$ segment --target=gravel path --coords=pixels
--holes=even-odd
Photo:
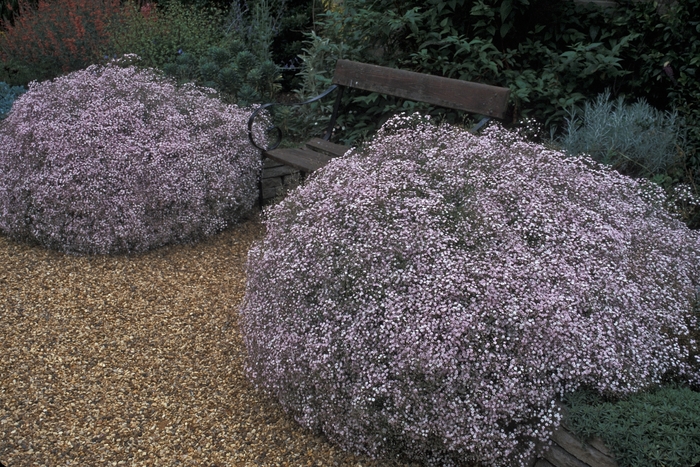
[[[277,404],[250,386],[243,373],[245,351],[237,324],[237,309],[245,290],[244,264],[250,243],[264,233],[256,217],[197,245],[176,245],[133,256],[70,256],[0,237],[0,460],[6,467],[33,466],[182,466],[389,466],[349,454],[297,425]]]

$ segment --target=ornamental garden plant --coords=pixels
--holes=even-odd
[[[139,252],[170,243],[190,242],[215,233],[240,220],[251,208],[257,198],[257,180],[260,164],[259,155],[248,142],[245,126],[250,110],[224,104],[210,95],[209,91],[190,84],[179,87],[161,74],[115,61],[105,66],[95,65],[50,81],[31,83],[28,91],[16,100],[8,117],[0,123],[0,232],[13,238],[36,242],[47,247],[70,253],[102,254]],[[122,62],[138,58],[126,56]]]
[[[25,85],[34,80],[42,80],[52,78],[64,73],[83,69],[99,60],[110,41],[109,28],[124,21],[122,8],[120,0],[61,0],[43,1],[19,0],[13,4],[4,2],[8,18],[0,18],[0,79],[14,85]]]
[[[493,126],[478,138],[457,127],[398,116],[384,125],[375,139],[311,176],[305,184],[266,212],[266,236],[249,251],[247,292],[239,313],[248,354],[247,373],[255,384],[277,399],[300,424],[324,434],[343,448],[377,457],[409,459],[431,465],[463,465],[475,460],[486,465],[524,465],[561,420],[554,402],[584,386],[605,397],[622,396],[650,388],[670,379],[700,386],[697,342],[692,337],[698,325],[692,310],[700,282],[700,236],[664,209],[663,191],[648,182],[635,180],[585,157],[570,157]]]

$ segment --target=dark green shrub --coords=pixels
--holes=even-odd
[[[390,1],[347,0],[337,9],[327,12],[320,21],[322,38],[339,47],[337,58],[350,58],[434,74],[511,87],[515,119],[529,115],[549,124],[561,123],[567,109],[610,88],[615,96],[622,92],[634,97],[644,97],[659,108],[660,96],[666,100],[661,110],[671,110],[672,104],[681,107],[681,99],[670,102],[663,67],[665,61],[671,60],[677,71],[679,85],[691,87],[690,77],[697,65],[698,35],[698,0],[680,2],[662,14],[645,2],[623,2],[614,12],[575,2],[548,2],[540,0],[430,0],[426,2],[411,0]],[[309,37],[311,48],[321,45]],[[692,93],[685,93],[688,100],[693,101]],[[308,51],[307,56],[317,55],[314,51]],[[650,95],[652,87],[658,96]]]
[[[238,102],[243,105],[264,100],[271,100],[278,90],[279,70],[277,66],[268,59],[260,61],[252,52],[245,49],[245,45],[240,41],[230,37],[215,46],[211,47],[199,56],[188,53],[181,53],[174,61],[163,66],[165,73],[176,78],[181,83],[192,81],[204,86],[212,88],[222,93],[225,100]]]
[[[4,119],[10,111],[15,100],[22,94],[27,90],[23,87],[19,86],[10,86],[4,82],[0,82],[0,120]]]
[[[700,103],[700,73],[697,69],[700,65],[700,0],[683,0],[670,5],[666,12],[655,12],[644,11],[644,15],[637,13],[643,6],[632,4],[630,9],[635,15],[628,20],[632,24],[638,24],[646,32],[646,36],[636,44],[636,69],[628,78],[627,86],[631,89],[641,88],[650,101],[661,108],[674,108],[684,121],[687,132],[687,145],[682,160],[665,175],[665,186],[673,186],[683,184],[690,186],[697,197],[700,184]],[[687,224],[694,228],[700,228],[700,206],[696,205],[688,214]]]
[[[270,49],[284,8],[284,1],[272,2],[265,0],[258,0],[249,6],[245,3],[234,2],[226,19],[222,23],[222,39],[202,51],[190,52],[181,50],[171,61],[163,65],[164,71],[182,83],[193,81],[221,92],[224,99],[246,105],[250,103],[271,100],[279,90],[280,71],[278,66],[273,63]]]
[[[549,123],[561,120],[570,106],[581,102],[592,92],[600,92],[628,73],[622,66],[620,55],[637,33],[622,32],[623,21],[607,16],[597,9],[572,2],[552,2],[516,0],[474,1],[467,0],[418,2],[414,0],[372,2],[365,0],[349,0],[338,10],[326,12],[321,22],[321,38],[339,47],[337,56],[440,75],[511,87],[515,119],[529,114]],[[360,127],[359,134],[345,135],[347,140],[356,139],[371,130],[380,115],[401,109],[405,103],[394,100],[385,101],[379,96],[351,97],[347,99],[359,108],[355,116],[339,123],[355,129]],[[311,37],[311,47],[322,45]],[[313,57],[318,53],[310,48],[307,55]],[[317,63],[312,63],[311,68],[318,70]]]
[[[19,0],[7,0],[0,3],[0,22],[7,21],[14,23],[14,18],[19,10]]]
[[[215,8],[223,11],[227,10],[230,6],[232,2],[231,0],[180,0],[181,3],[186,6],[191,6],[199,10]],[[158,0],[153,2],[159,5],[167,4],[166,3],[171,0]]]
[[[601,437],[613,453],[620,467],[656,467],[662,465],[668,467],[684,467],[695,466],[700,460],[700,394],[686,387],[669,386],[653,391],[636,394],[619,401],[606,401],[593,391],[581,391],[567,396],[566,403],[569,407],[566,422],[576,433],[585,438],[595,436]]]
[[[301,81],[296,75],[301,65],[300,56],[303,52],[306,33],[313,31],[315,18],[325,11],[324,3],[329,5],[329,1],[299,0],[287,0],[285,6],[285,13],[281,19],[278,32],[273,41],[271,50],[273,62],[281,66],[283,71],[281,84],[284,91],[291,91],[300,86]]]

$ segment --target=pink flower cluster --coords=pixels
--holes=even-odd
[[[48,247],[67,252],[96,254],[138,252],[170,243],[192,241],[214,233],[239,220],[256,201],[260,156],[247,140],[246,123],[250,111],[222,103],[190,84],[180,88],[155,72],[111,63],[105,67],[95,66],[47,82],[31,83],[28,92],[15,102],[12,113],[0,125],[0,231],[12,237],[36,241]]]
[[[373,142],[331,163],[267,213],[267,234],[249,253],[247,293],[239,313],[248,353],[247,373],[257,385],[273,395],[302,425],[322,432],[346,449],[382,457],[406,457],[435,465],[460,465],[474,459],[488,465],[520,465],[533,454],[537,441],[546,441],[560,419],[554,400],[584,384],[606,394],[625,394],[653,385],[671,374],[698,384],[700,363],[691,361],[689,326],[699,325],[691,313],[693,297],[700,285],[700,236],[663,210],[663,193],[584,158],[569,158],[494,127],[478,138],[460,129],[401,117],[388,122]]]

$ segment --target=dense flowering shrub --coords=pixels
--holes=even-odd
[[[51,81],[31,84],[29,90],[16,101],[10,116],[0,124],[0,231],[17,238],[33,239],[48,247],[68,252],[95,253],[137,252],[168,243],[190,241],[209,235],[240,219],[256,201],[259,155],[247,141],[246,124],[249,111],[213,99],[203,90],[190,85],[179,88],[155,72],[111,64],[104,67],[96,65]]]
[[[378,456],[406,456],[435,465],[455,465],[477,459],[487,465],[517,465],[534,452],[536,440],[546,440],[559,419],[554,399],[583,385],[608,395],[632,393],[672,375],[698,383],[698,362],[691,358],[689,327],[698,325],[692,315],[692,301],[700,280],[700,237],[662,209],[662,193],[585,158],[569,158],[495,128],[477,138],[455,127],[390,120],[371,144],[333,162],[267,212],[267,233],[249,253],[247,293],[239,313],[248,353],[247,372],[255,383],[270,393],[303,425],[322,432],[345,448]]]

